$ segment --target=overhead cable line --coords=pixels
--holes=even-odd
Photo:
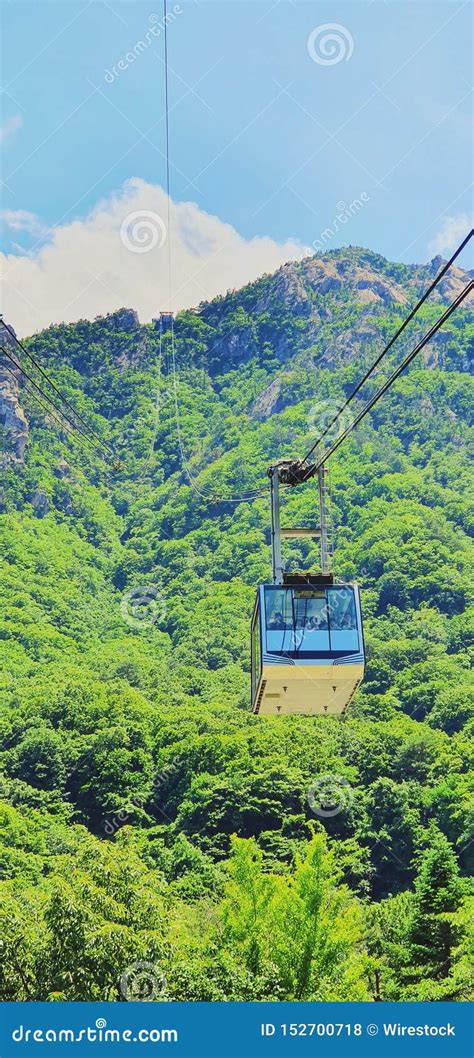
[[[166,176],[168,243],[168,310],[171,317],[170,329],[171,333],[171,363],[173,379],[173,390],[176,426],[181,461],[193,490],[204,499],[216,503],[230,503],[251,502],[259,495],[268,490],[265,489],[250,490],[246,493],[224,497],[215,495],[211,492],[205,492],[199,488],[191,471],[184,452],[182,437],[178,398],[175,343],[174,324],[172,309],[172,265],[171,242],[171,186],[169,101],[168,56],[168,37],[167,0],[163,0],[164,46],[164,83],[165,105],[165,134]]]
[[[341,407],[309,450],[303,460],[295,461],[290,464],[299,480],[306,481],[339,446],[354,426],[358,424],[412,360],[449,317],[471,290],[470,286],[455,300],[425,337],[392,375],[386,384],[380,388],[375,396],[318,462],[315,466],[306,466],[308,460],[332,427],[379,365],[459,256],[474,234],[473,228],[462,242],[409,313],[400,326],[359,382]],[[167,213],[168,225],[168,288],[169,310],[171,318],[171,355],[175,412],[178,440],[182,464],[185,469],[192,488],[203,498],[219,503],[228,503],[251,502],[264,490],[254,490],[236,496],[222,497],[203,492],[197,485],[189,468],[183,449],[178,401],[174,327],[174,322],[171,306],[172,281],[171,276],[170,172],[169,101],[168,70],[167,12],[167,0],[163,0],[164,24],[165,111],[166,162]],[[282,484],[296,483],[296,479],[291,482],[292,471],[290,471],[286,482],[282,479]]]
[[[165,126],[166,170],[167,212],[168,236],[168,294],[169,312],[172,313],[172,276],[171,253],[171,210],[170,187],[171,183],[170,176],[170,146],[169,123],[169,90],[168,67],[168,45],[167,22],[167,0],[163,0],[164,28],[164,76],[165,98]],[[173,317],[171,323],[173,328]]]
[[[98,451],[98,447],[85,432],[76,425],[69,417],[41,388],[32,377],[8,351],[4,346],[0,346],[0,353],[7,358],[16,370],[26,379],[35,392],[35,398],[45,409],[45,402],[51,407],[46,407],[47,412],[53,416],[62,428],[67,424],[66,428],[69,433],[79,433],[91,447]],[[5,365],[12,375],[17,378],[12,369]],[[36,394],[40,394],[40,400]]]
[[[0,319],[1,324],[45,380],[59,397],[63,403],[73,414],[78,421],[83,426],[90,437],[91,441],[95,438],[99,444],[111,454],[115,456],[114,450],[107,442],[103,440],[98,432],[91,426],[87,422],[77,411],[74,406],[64,395],[59,388],[53,381],[36,358],[24,344],[15,334],[13,330],[7,325],[3,319]],[[78,426],[79,432],[82,432]]]
[[[422,296],[407,316],[390,340],[384,347],[378,357],[367,371],[321,434],[311,447],[304,458],[305,463],[321,443],[339,417],[345,410],[380,363],[414,317],[468,243],[474,234],[474,229],[471,229],[453,255],[446,263]]]
[[[290,461],[281,479],[281,484],[289,486],[306,482],[316,474],[352,431],[363,419],[425,346],[430,341],[451,315],[462,303],[474,288],[474,281],[470,281],[423,337],[392,373],[385,383],[381,386],[356,417],[339,436],[330,448],[325,451],[314,464],[307,465],[308,459],[332,426],[383,358],[410,321],[473,236],[474,229],[471,230],[413,309],[374,363],[320,437],[302,460]]]
[[[474,280],[471,280],[433,325],[425,335],[404,359],[351,423],[336,440],[333,444],[316,462],[306,469],[304,466],[306,459],[300,462],[303,472],[301,476],[301,482],[309,480],[340,446],[353,429],[357,426],[419,353],[429,342],[452,314],[462,303],[465,299],[474,289]]]
[[[35,394],[33,394],[33,399],[35,399],[39,405],[41,405],[46,412],[54,418],[62,429],[65,429],[68,434],[72,434],[73,432],[65,422],[57,416],[55,412],[51,410],[43,400]],[[7,364],[2,365],[2,367],[11,374],[11,375],[16,382],[18,381],[17,375],[14,369]],[[0,346],[0,355],[6,352],[4,348]],[[28,387],[28,381],[25,386]]]

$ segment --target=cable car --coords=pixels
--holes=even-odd
[[[272,537],[273,583],[258,586],[251,626],[251,709],[256,714],[342,715],[347,708],[363,677],[365,660],[360,596],[357,585],[337,582],[330,568],[330,542],[325,467],[319,475],[321,525],[316,529],[280,529],[279,482],[295,484],[288,469],[294,464],[284,461],[269,470],[272,486]],[[290,536],[319,538],[321,542],[321,573],[293,574],[284,572],[281,557],[281,539]]]
[[[259,586],[252,620],[251,637],[252,711],[261,714],[342,714],[348,706],[363,677],[364,667],[364,649],[359,590],[355,584],[341,584],[315,575],[301,578],[285,576],[285,584],[268,584]]]

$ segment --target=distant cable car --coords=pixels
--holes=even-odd
[[[298,484],[294,477],[294,464],[285,461],[271,468],[273,584],[259,585],[251,625],[251,705],[253,713],[316,715],[342,714],[347,708],[363,677],[365,660],[361,610],[359,592],[357,585],[338,583],[330,569],[331,555],[325,467],[318,471],[321,523],[317,529],[280,529],[279,483]],[[313,537],[321,540],[321,573],[284,574],[281,557],[281,537]]]

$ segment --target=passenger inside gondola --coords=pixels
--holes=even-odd
[[[309,617],[306,623],[306,628],[310,631],[315,631],[326,630],[328,626],[327,623],[327,619],[324,613],[320,612]]]
[[[299,658],[305,653],[322,653],[356,651],[360,648],[353,588],[337,586],[316,593],[304,588],[299,590],[285,587],[267,587],[265,591],[266,624],[267,632],[266,650],[287,655],[293,651]]]

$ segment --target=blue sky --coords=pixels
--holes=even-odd
[[[273,266],[274,246],[267,261],[266,240],[281,246],[284,260],[294,245],[328,248],[349,243],[365,245],[395,260],[424,261],[439,250],[446,253],[466,227],[472,198],[470,24],[470,3],[376,1],[340,3],[183,0],[178,6],[169,0],[170,12],[176,11],[169,29],[172,183],[172,199],[176,204],[192,202],[198,209],[179,216],[180,240],[203,241],[197,252],[205,255],[207,214],[252,246],[250,276],[257,270],[256,238],[263,266]],[[139,180],[139,209],[157,204],[150,187],[164,185],[163,32],[137,53],[136,46],[153,24],[159,30],[162,1],[95,0],[78,4],[75,0],[3,0],[2,102],[4,250],[8,257],[35,257],[73,233],[114,195],[120,198],[128,180]],[[342,224],[337,218],[354,201],[362,202]],[[325,52],[323,25],[336,24]],[[112,264],[103,269],[114,286]]]

